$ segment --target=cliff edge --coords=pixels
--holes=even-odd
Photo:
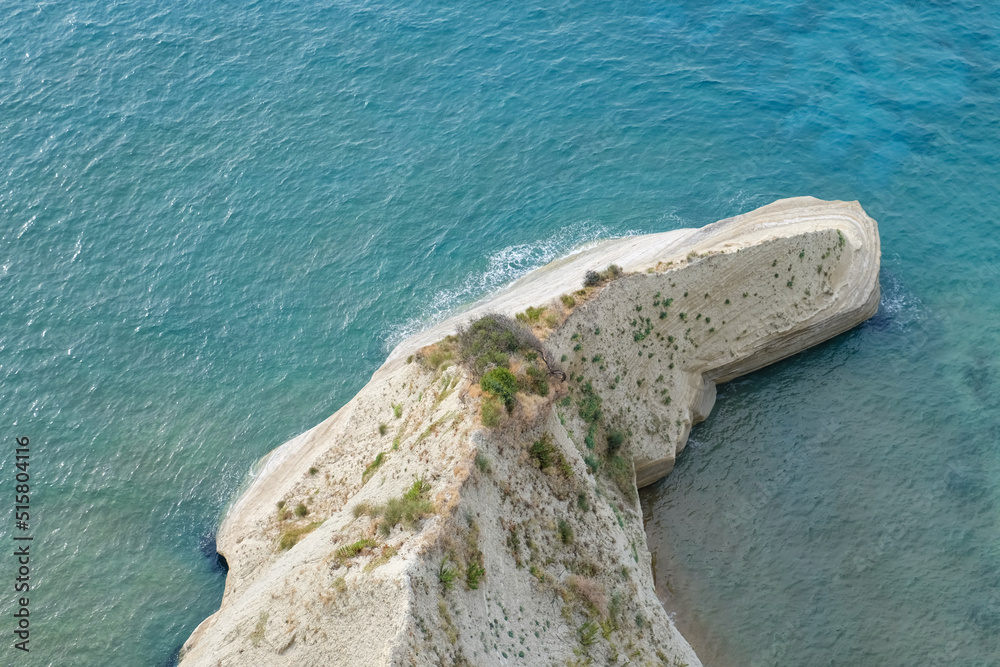
[[[701,664],[656,599],[636,489],[669,474],[693,424],[707,417],[715,401],[715,385],[777,361],[849,329],[873,315],[879,303],[879,241],[876,224],[856,202],[829,202],[803,197],[779,201],[758,210],[696,229],[611,240],[533,271],[495,297],[401,343],[358,395],[330,418],[265,456],[255,480],[225,516],[216,540],[230,567],[221,608],[198,627],[182,649],[181,667],[206,665],[659,664],[692,666]]]

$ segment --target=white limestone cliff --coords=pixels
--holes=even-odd
[[[326,421],[269,453],[251,485],[229,511],[218,532],[218,547],[230,566],[222,607],[198,627],[183,648],[181,666],[279,665],[596,664],[701,664],[656,599],[636,490],[670,472],[693,424],[705,418],[714,404],[716,385],[840,334],[873,315],[878,305],[879,242],[876,225],[855,202],[826,202],[802,196],[700,228],[612,240],[537,269],[495,297],[401,343],[358,395]],[[518,314],[532,306],[530,322],[568,380],[551,379],[547,395],[518,393],[515,409],[495,428],[484,428],[480,419],[482,393],[445,339],[462,325],[487,313]],[[383,508],[407,495],[424,508],[423,517],[388,525]],[[614,263],[625,273],[587,290],[580,290],[587,270],[603,270]]]

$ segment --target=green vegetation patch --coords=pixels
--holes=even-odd
[[[546,309],[545,307],[528,307],[523,313],[519,313],[515,316],[518,321],[528,323],[535,323],[539,322]]]
[[[625,433],[619,429],[612,429],[607,434],[607,449],[610,455],[617,452],[625,440]]]
[[[481,410],[481,420],[484,426],[491,428],[495,428],[501,423],[503,414],[503,407],[500,402],[492,398],[488,397],[482,401]]]
[[[446,556],[441,562],[438,573],[438,577],[439,581],[446,590],[450,590],[454,585],[454,581],[457,575],[457,569],[449,566],[449,558]]]
[[[602,415],[602,400],[598,394],[594,390],[591,382],[587,381],[580,389],[582,396],[578,401],[579,415],[586,423],[593,424],[599,421]]]
[[[279,538],[279,549],[284,550],[291,549],[301,538],[317,529],[322,523],[322,521],[315,521],[303,526],[295,528],[291,528],[282,532]]]
[[[385,461],[386,455],[384,452],[379,452],[374,459],[365,469],[362,476],[362,484],[366,483],[370,478]]]
[[[369,549],[377,546],[376,540],[369,538],[362,538],[353,543],[340,547],[336,553],[336,560],[343,565],[349,560],[361,554],[365,549]]]
[[[434,513],[433,505],[429,499],[430,484],[422,479],[417,479],[409,489],[400,497],[391,499],[383,505],[373,506],[362,504],[355,506],[355,516],[366,514],[380,519],[378,526],[380,531],[384,536],[388,536],[394,527],[401,524],[408,529],[413,529],[418,521]]]
[[[514,397],[518,387],[517,379],[511,371],[505,367],[499,367],[489,370],[484,374],[480,383],[482,390],[496,397],[509,409],[513,408]]]
[[[611,264],[603,271],[599,272],[592,270],[586,272],[584,279],[584,287],[596,287],[612,280],[616,279],[624,274],[623,270],[615,264]]]
[[[530,457],[538,464],[540,469],[548,474],[556,473],[561,474],[568,478],[572,476],[572,468],[566,460],[559,448],[553,443],[549,433],[544,433],[541,438],[532,444],[529,450]]]
[[[635,493],[634,486],[634,474],[632,464],[628,457],[615,454],[609,457],[605,469],[607,474],[625,496],[629,498],[633,498]]]
[[[518,325],[508,317],[500,315],[487,315],[472,323],[459,334],[459,347],[462,358],[477,375],[482,375],[491,366],[508,367],[510,355],[520,350],[522,346],[517,334]]]
[[[482,562],[470,562],[466,569],[466,584],[468,588],[473,590],[477,589],[481,580],[485,575],[485,568]]]
[[[526,369],[526,386],[525,388],[538,395],[544,397],[548,395],[549,391],[549,385],[547,380],[548,372],[534,365],[529,365]]]
[[[564,519],[559,519],[557,527],[560,540],[562,543],[568,545],[573,543],[574,539],[574,532],[572,526]]]

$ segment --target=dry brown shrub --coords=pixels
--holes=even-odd
[[[607,616],[608,610],[608,602],[604,587],[600,582],[594,579],[586,577],[574,575],[567,578],[567,583],[569,587],[589,608],[597,613],[602,617]]]

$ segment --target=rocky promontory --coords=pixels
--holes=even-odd
[[[218,548],[230,567],[221,608],[198,627],[182,649],[181,666],[312,665],[701,664],[656,599],[636,489],[668,475],[694,424],[706,418],[715,401],[715,386],[840,334],[873,315],[879,303],[879,241],[876,224],[856,202],[827,202],[802,196],[703,227],[607,241],[536,270],[491,299],[401,343],[358,395],[327,420],[269,453],[249,488],[228,512],[218,532]]]

